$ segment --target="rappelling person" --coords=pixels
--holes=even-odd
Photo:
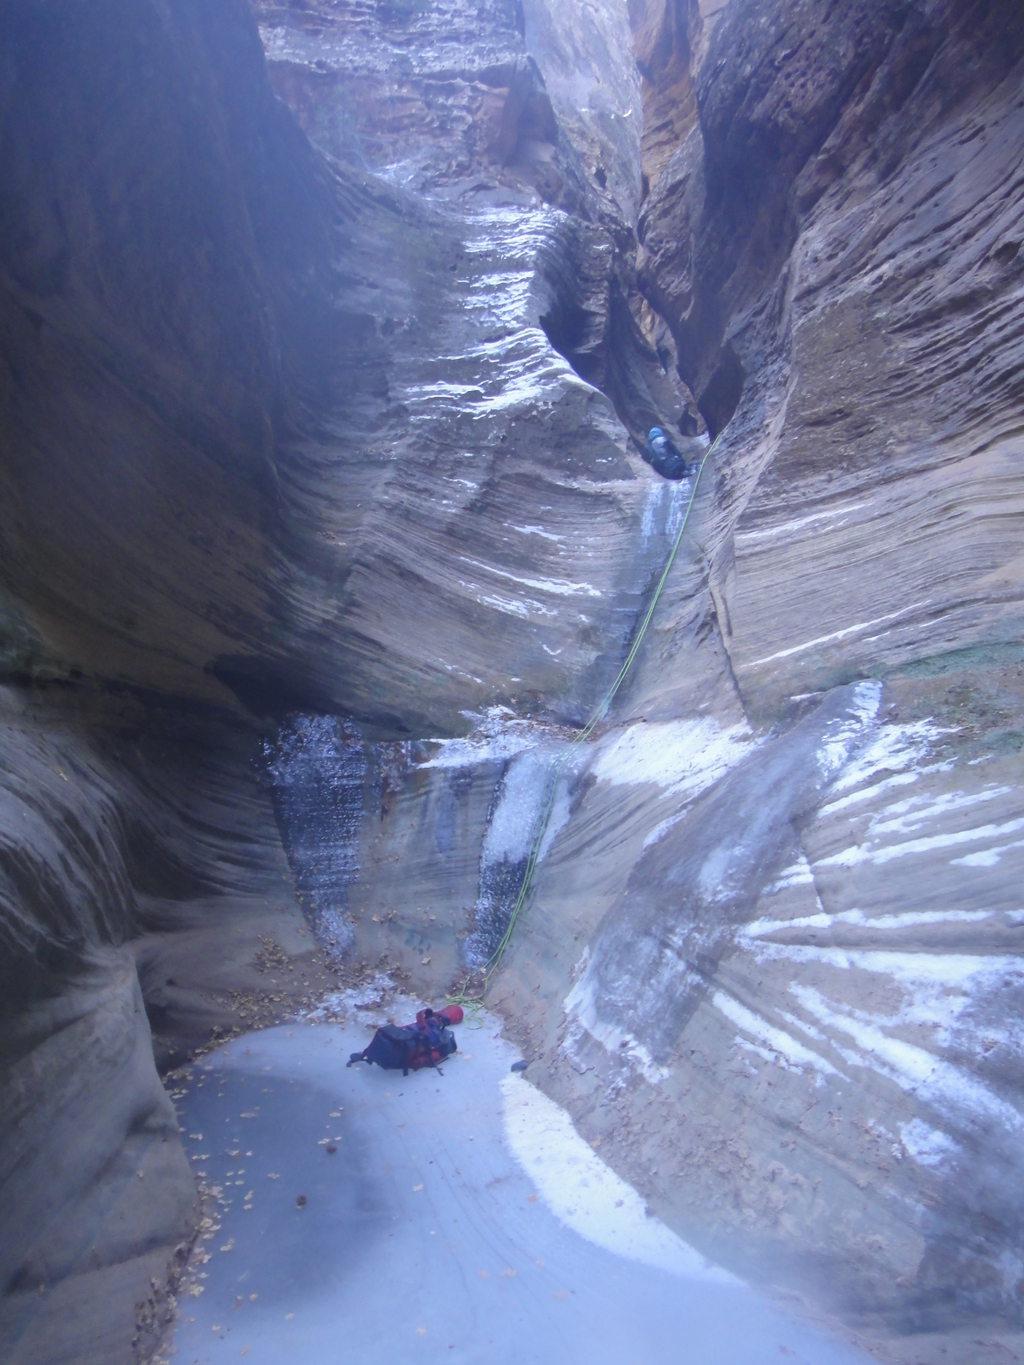
[[[463,1010],[457,1005],[449,1005],[438,1011],[426,1007],[418,1012],[414,1024],[403,1026],[388,1024],[377,1029],[369,1045],[363,1051],[352,1053],[347,1066],[360,1062],[375,1063],[384,1069],[401,1069],[404,1075],[427,1066],[435,1068],[458,1049],[451,1027],[463,1022]]]
[[[672,441],[659,426],[650,428],[642,453],[643,458],[661,475],[667,479],[675,481],[690,477],[695,473],[698,467],[697,463],[690,464]]]

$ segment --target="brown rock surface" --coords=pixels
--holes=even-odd
[[[431,997],[488,961],[516,901],[551,763],[614,678],[683,514],[689,489],[655,479],[630,442],[696,403],[718,443],[649,633],[614,709],[557,783],[534,890],[491,991],[541,1083],[682,1235],[743,1273],[859,1326],[894,1361],[975,1363],[1021,1354],[1020,881],[1024,857],[1021,601],[1022,23],[1012,4],[637,1],[622,10],[569,2],[255,6],[268,62],[242,0],[18,4],[0,18],[0,419],[3,485],[0,927],[4,1354],[13,1361],[131,1361],[135,1314],[195,1220],[195,1196],[157,1069],[226,1030],[276,1018],[342,980],[388,971]]]

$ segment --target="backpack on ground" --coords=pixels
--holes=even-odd
[[[418,1012],[416,1024],[404,1026],[389,1024],[377,1029],[369,1045],[363,1051],[351,1054],[348,1066],[360,1061],[377,1064],[384,1069],[401,1069],[404,1075],[427,1066],[437,1067],[457,1050],[456,1038],[448,1025],[462,1021],[462,1010],[456,1006],[450,1006],[439,1012],[427,1009]]]

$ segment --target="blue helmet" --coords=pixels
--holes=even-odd
[[[660,427],[656,426],[651,428],[648,434],[648,440],[654,440],[663,437],[664,433]]]

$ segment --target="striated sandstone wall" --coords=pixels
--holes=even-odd
[[[1020,22],[1010,7],[739,5],[634,8],[631,18],[646,118],[634,135],[641,172],[637,267],[651,341],[663,341],[713,432],[725,428],[712,478],[615,726],[589,748],[564,788],[528,915],[492,993],[536,1059],[530,1074],[572,1109],[584,1129],[685,1235],[728,1262],[861,1325],[897,1359],[994,1359],[1019,1345],[1019,1222],[1011,1192],[1019,1184],[1021,1104],[1015,1032],[1020,987],[1021,755],[1019,249]],[[423,985],[476,965],[507,915],[558,731],[528,726],[524,709],[482,722],[469,747],[409,752],[409,775],[358,836],[365,873],[349,893],[360,955],[388,948]],[[554,4],[536,24],[536,59],[560,115],[560,64],[588,19]],[[564,123],[591,160],[597,101]]]
[[[312,934],[341,971],[390,971],[432,996],[483,964],[508,923],[551,763],[616,673],[686,501],[637,459],[635,440],[657,419],[725,432],[702,482],[689,532],[626,690],[558,787],[533,895],[490,997],[532,1059],[530,1073],[681,1234],[741,1272],[859,1326],[892,1360],[981,1362],[1021,1350],[1020,1095],[1021,649],[1021,23],[1012,5],[731,0],[727,3],[264,5],[241,4],[26,4],[4,12],[0,189],[4,835],[0,851],[5,1027],[0,1193],[5,1205],[4,1349],[15,1361],[130,1361],[134,1308],[189,1231],[194,1195],[155,1068],[202,1046],[214,1029],[268,1018],[328,983]]]

